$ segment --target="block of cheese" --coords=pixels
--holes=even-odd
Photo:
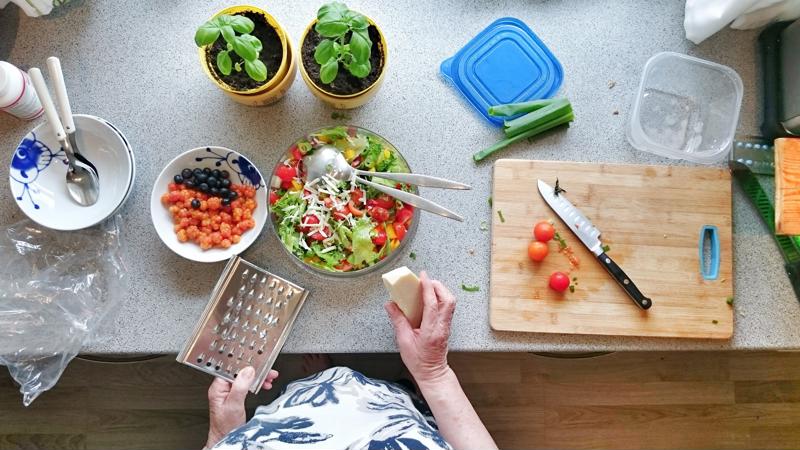
[[[390,299],[395,302],[408,319],[413,328],[419,328],[422,318],[422,310],[421,285],[417,276],[406,267],[403,266],[382,275],[383,282],[390,295]]]
[[[800,235],[800,138],[780,138],[775,140],[775,214],[776,234],[785,235]]]

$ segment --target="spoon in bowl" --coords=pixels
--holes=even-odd
[[[455,189],[471,189],[469,185],[431,176],[406,173],[371,172],[358,169],[352,167],[337,148],[331,145],[324,145],[302,159],[306,174],[306,181],[311,181],[328,175],[339,181],[348,181],[353,178],[360,183],[374,188],[403,202],[435,214],[463,222],[463,217],[448,209],[417,195],[364,179],[363,176],[377,177],[394,181],[421,186]]]
[[[38,68],[31,68],[28,73],[44,109],[49,124],[59,143],[64,150],[67,157],[69,166],[66,175],[67,190],[71,198],[81,206],[91,206],[97,202],[99,195],[99,181],[94,171],[76,160],[63,126],[59,118],[41,72]]]

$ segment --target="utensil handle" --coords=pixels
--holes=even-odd
[[[403,202],[432,213],[459,221],[463,221],[463,218],[459,215],[431,201],[411,193],[396,189],[357,177],[356,178],[357,181],[363,184],[374,188],[379,191],[389,195]]]
[[[408,173],[372,172],[356,169],[356,174],[363,176],[373,176],[398,182],[408,184],[419,186],[449,189],[468,190],[472,188],[469,185],[437,177],[425,175]]]
[[[46,59],[50,75],[53,80],[56,97],[58,103],[60,116],[64,127],[67,134],[71,134],[75,132],[75,127],[70,104],[66,88],[60,61],[57,57],[52,56]]]
[[[28,72],[36,92],[42,104],[46,116],[52,130],[60,142],[66,140],[66,134],[57,113],[41,72],[39,68],[31,68]]]
[[[638,289],[633,282],[617,264],[604,252],[597,257],[603,266],[614,278],[639,307],[644,310],[649,309],[652,305],[652,300],[644,296]]]

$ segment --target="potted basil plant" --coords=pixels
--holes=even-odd
[[[386,42],[383,33],[372,20],[360,13],[349,9],[344,3],[330,2],[319,8],[316,19],[309,24],[301,39],[301,61],[300,68],[303,79],[315,96],[337,109],[348,109],[361,106],[375,95],[384,79],[387,56]]]
[[[213,83],[234,100],[247,105],[260,106],[272,103],[281,98],[292,84],[296,70],[291,44],[284,30],[271,15],[259,8],[251,6],[233,6],[220,11],[196,30],[195,39],[203,69]]]

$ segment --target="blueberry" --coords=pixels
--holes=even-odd
[[[229,198],[230,196],[231,192],[229,189],[222,187],[224,188],[219,189],[219,195],[224,198]]]
[[[195,187],[195,183],[190,179],[188,179],[184,181],[183,185],[187,188],[192,189]]]
[[[210,168],[206,167],[207,168],[203,168],[202,171],[205,175],[210,175],[212,171]]]
[[[193,173],[191,169],[186,168],[182,170],[181,174],[183,178],[188,180],[189,179],[193,177]]]
[[[178,184],[182,184],[184,181],[184,180],[182,176],[183,175],[177,174],[173,177],[174,182]]]
[[[192,199],[191,204],[192,208],[196,209],[200,208],[201,204],[201,203],[198,199],[194,198],[196,199]]]
[[[214,196],[219,196],[220,194],[220,190],[216,187],[211,187],[210,190],[210,194]]]
[[[209,187],[208,184],[204,183],[201,183],[198,187],[200,191],[205,193],[209,191]]]
[[[225,178],[224,178],[220,180],[220,186],[224,188],[229,188],[231,183],[229,179]]]
[[[195,180],[198,182],[203,183],[207,181],[208,177],[207,175],[201,172],[202,173],[196,174],[195,175]]]
[[[230,205],[231,201],[231,199],[229,198],[223,198],[221,202],[222,205],[225,206],[226,206]]]
[[[230,175],[228,171],[226,170],[222,170],[220,174],[223,179],[228,179]]]
[[[234,199],[238,198],[238,193],[235,191],[231,191],[229,197],[231,201],[236,200]]]
[[[214,177],[219,179],[221,176],[221,171],[218,169],[214,169],[212,172],[212,174]]]
[[[202,169],[198,168],[195,168],[193,171],[193,173],[196,177],[197,175],[202,173]]]
[[[217,187],[219,186],[219,182],[218,179],[212,176],[209,176],[207,180],[207,183],[212,187]]]

